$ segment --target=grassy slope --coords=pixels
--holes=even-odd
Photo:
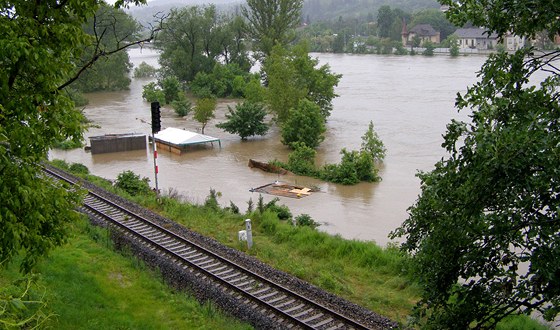
[[[158,275],[150,271],[139,261],[117,253],[108,248],[104,229],[94,228],[84,222],[73,226],[68,243],[54,251],[38,265],[36,272],[41,274],[38,284],[46,294],[47,310],[54,315],[41,327],[59,329],[224,329],[250,329],[251,327],[221,314],[210,304],[201,305],[194,298],[182,293],[175,293],[161,281]],[[6,287],[10,281],[19,277],[16,268],[12,267],[0,273],[0,287]]]

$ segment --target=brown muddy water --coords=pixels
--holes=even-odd
[[[419,170],[428,171],[445,154],[441,146],[443,133],[451,118],[467,119],[467,114],[457,112],[454,106],[456,92],[463,92],[476,81],[476,73],[486,58],[475,56],[452,58],[446,57],[313,54],[323,64],[328,63],[332,71],[343,75],[336,92],[340,95],[333,101],[334,109],[328,121],[328,132],[325,140],[318,149],[317,164],[340,162],[340,149],[356,150],[360,148],[361,138],[371,120],[387,149],[386,158],[380,169],[381,182],[344,186],[292,175],[279,176],[247,167],[249,158],[264,161],[275,159],[287,161],[289,150],[280,143],[278,129],[274,127],[266,136],[244,141],[215,127],[224,117],[228,105],[235,106],[235,100],[220,101],[215,118],[206,127],[205,134],[220,138],[223,146],[191,151],[181,156],[161,151],[158,158],[160,172],[158,176],[159,186],[162,191],[175,190],[192,202],[203,203],[211,188],[221,192],[220,204],[227,207],[231,201],[244,211],[250,198],[256,202],[260,195],[249,190],[278,180],[305,186],[318,186],[322,191],[301,199],[280,197],[280,204],[286,204],[295,216],[306,213],[322,224],[320,230],[350,239],[372,240],[383,246],[389,242],[387,235],[407,218],[407,208],[414,203],[420,191],[420,184],[415,175]],[[84,113],[97,126],[86,132],[85,137],[119,133],[150,133],[150,105],[142,100],[142,88],[150,79],[133,79],[129,91],[88,94],[90,102]],[[49,157],[85,164],[93,174],[114,180],[122,171],[131,170],[154,181],[152,151],[148,150],[93,155],[83,149],[68,151],[52,150]],[[201,127],[190,115],[184,119],[176,116],[171,108],[162,108],[162,127],[176,127],[195,131]],[[157,53],[148,49],[129,51],[135,67],[143,61],[157,66]],[[263,195],[266,202],[275,196]]]

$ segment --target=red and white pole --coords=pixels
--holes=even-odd
[[[157,151],[157,143],[155,139],[155,134],[152,134],[152,141],[154,153],[154,166],[155,182],[156,196],[160,197],[159,196],[158,177],[158,173],[157,156],[158,156]]]

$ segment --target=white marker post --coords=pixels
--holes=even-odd
[[[246,229],[246,237],[249,250],[251,248],[253,244],[252,235],[251,221],[250,219],[246,219],[245,221]]]
[[[157,144],[155,140],[155,134],[152,134],[152,138],[154,154],[154,164],[155,182],[156,196],[159,198],[158,176],[159,168],[158,170],[157,159],[158,155],[157,150]]]

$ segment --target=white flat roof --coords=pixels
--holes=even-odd
[[[166,142],[170,144],[179,145],[185,145],[206,143],[210,142],[219,141],[219,139],[214,137],[209,136],[193,132],[181,129],[175,128],[170,127],[163,130],[154,135],[155,139],[161,142]]]

